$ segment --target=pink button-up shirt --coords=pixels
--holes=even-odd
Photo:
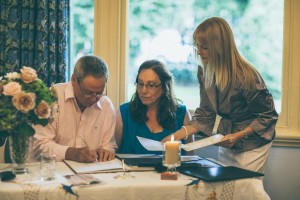
[[[116,146],[114,136],[114,132],[116,123],[114,106],[109,98],[105,96],[101,97],[99,101],[90,107],[87,107],[82,113],[80,110],[76,102],[71,82],[67,83],[63,83],[53,86],[56,90],[58,97],[59,113],[53,122],[44,127],[40,125],[34,126],[36,132],[34,136],[34,158],[38,159],[40,152],[48,152],[56,155],[56,160],[64,160],[66,152],[69,147],[85,147],[86,145],[83,139],[84,138],[87,144],[90,149],[95,149],[99,147],[113,151]]]

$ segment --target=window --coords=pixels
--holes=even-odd
[[[254,65],[264,78],[275,100],[276,110],[281,112],[281,98],[282,52],[283,28],[283,0],[269,1],[270,0],[257,1],[253,0],[245,1],[227,0],[229,1],[203,1],[191,0],[187,1],[177,0],[168,1],[152,0],[143,1],[133,0],[129,0],[128,26],[129,40],[128,85],[128,90],[127,99],[130,99],[135,89],[133,85],[140,64],[146,60],[151,59],[157,59],[165,63],[174,76],[175,90],[176,96],[184,102],[190,110],[195,110],[199,105],[199,88],[197,78],[197,67],[198,63],[194,57],[192,35],[199,23],[209,17],[215,16],[219,16],[225,19],[231,26],[235,35],[236,44],[241,53]]]
[[[109,66],[110,76],[108,83],[109,86],[108,95],[113,101],[116,108],[122,103],[127,101],[127,87],[130,83],[126,79],[128,73],[126,68],[128,61],[128,39],[127,30],[129,5],[127,1],[113,0],[99,0],[95,2],[95,21],[94,26],[95,30],[94,47],[94,53],[106,60]],[[277,132],[275,143],[282,145],[295,146],[300,146],[300,81],[300,68],[297,67],[300,65],[299,55],[300,51],[300,34],[299,19],[300,1],[294,0],[284,0],[284,22],[283,51],[283,56],[281,92],[281,109],[280,118],[276,128]],[[277,23],[272,21],[269,23]]]
[[[71,73],[72,73],[76,62],[82,55],[91,53],[93,52],[94,24],[94,0],[88,0],[84,1],[78,0],[71,0],[70,3],[70,30],[71,28],[70,35],[71,36],[70,43],[70,54],[71,52],[70,59],[70,64],[68,72],[69,72],[67,80],[70,80]]]

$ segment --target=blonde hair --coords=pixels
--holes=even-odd
[[[204,65],[204,69],[205,87],[207,88],[211,86],[214,81],[215,81],[217,87],[222,91],[228,87],[233,87],[236,83],[237,79],[239,79],[244,87],[250,89],[255,87],[255,78],[257,72],[254,67],[241,56],[237,50],[232,31],[228,23],[224,19],[217,17],[213,17],[206,20],[199,25],[193,33],[193,39],[195,44],[199,42],[206,45],[208,50],[208,65]]]

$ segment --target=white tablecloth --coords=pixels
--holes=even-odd
[[[61,183],[69,184],[67,180],[64,176],[72,173],[65,164],[62,162],[57,164],[57,173],[56,180],[45,182],[39,180],[39,163],[29,163],[30,174],[18,175],[17,178],[10,182],[0,182],[0,200],[47,200],[56,199],[60,200],[67,199],[94,200],[98,199],[105,200],[118,199],[127,200],[125,199],[139,200],[143,199],[156,200],[182,199],[191,200],[195,199],[199,200],[203,199],[238,200],[259,200],[270,199],[264,190],[263,185],[261,180],[255,178],[232,181],[208,183],[201,181],[193,185],[187,186],[194,179],[181,174],[177,181],[171,180],[161,180],[159,173],[153,171],[143,172],[129,172],[136,178],[121,180],[113,178],[117,175],[123,173],[108,173],[94,174],[92,175],[101,180],[100,184],[82,187],[75,186],[71,188],[78,195],[78,199],[75,195],[68,193],[62,189]],[[1,164],[0,170],[6,170],[5,165]]]

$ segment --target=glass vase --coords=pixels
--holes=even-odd
[[[26,167],[26,163],[30,148],[31,148],[32,142],[32,137],[29,137],[27,136],[21,132],[12,132],[9,137],[9,141],[10,157],[12,161],[13,165],[13,173],[18,174],[26,173],[28,172],[28,168]]]

